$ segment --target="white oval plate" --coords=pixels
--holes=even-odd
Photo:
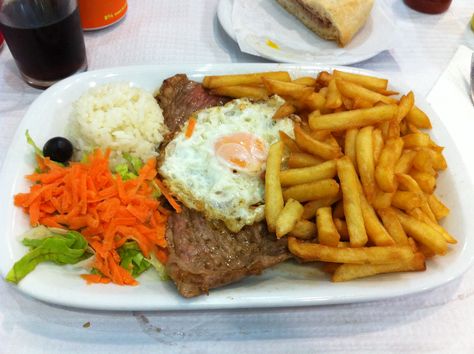
[[[273,61],[293,63],[313,63],[335,65],[348,65],[366,60],[391,47],[394,40],[395,27],[379,3],[375,2],[371,15],[365,25],[345,48],[338,47],[336,43],[322,39],[308,29],[292,15],[288,13],[277,4],[275,0],[255,0],[249,5],[253,6],[243,16],[258,12],[262,16],[263,21],[250,21],[252,35],[243,39],[241,50],[250,54],[257,55]],[[233,8],[234,0],[220,0],[218,5],[217,14],[220,23],[225,31],[234,41],[238,41],[233,24]],[[279,45],[277,49],[270,47],[265,43],[268,38]]]
[[[433,135],[437,142],[446,147],[445,152],[450,168],[439,177],[439,186],[437,192],[452,210],[443,225],[458,238],[459,242],[445,257],[437,257],[429,261],[426,272],[384,275],[345,283],[331,283],[326,275],[313,265],[299,265],[288,262],[266,272],[260,276],[249,277],[237,283],[211,291],[209,296],[202,296],[192,299],[184,299],[177,292],[172,282],[161,282],[153,271],[147,272],[139,278],[140,285],[133,287],[122,287],[114,285],[87,285],[78,275],[80,271],[71,267],[62,267],[51,264],[41,264],[18,285],[18,290],[33,297],[51,303],[82,308],[110,310],[170,310],[268,307],[339,304],[383,299],[425,291],[449,282],[462,274],[470,265],[474,256],[474,219],[471,214],[474,209],[474,194],[471,180],[453,141],[446,129],[421,96],[417,96],[417,104],[431,116],[433,124]],[[72,102],[89,88],[103,83],[114,82],[127,82],[153,92],[159,87],[164,79],[177,73],[187,73],[191,79],[199,80],[207,74],[239,73],[278,70],[289,70],[294,76],[314,75],[321,70],[332,70],[327,66],[322,67],[285,64],[224,64],[220,65],[170,66],[144,66],[115,68],[78,74],[56,84],[40,95],[30,107],[19,126],[6,157],[0,179],[0,268],[3,278],[12,266],[26,251],[19,238],[28,228],[28,219],[22,210],[13,206],[13,195],[27,190],[28,184],[23,176],[32,173],[34,161],[32,149],[25,141],[24,135],[26,128],[40,146],[51,137],[64,134],[65,128]],[[399,84],[392,86],[406,93],[406,88]],[[366,72],[350,68],[343,69],[355,72]]]

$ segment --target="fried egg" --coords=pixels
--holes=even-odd
[[[187,122],[165,149],[160,172],[171,191],[186,206],[204,213],[208,220],[222,220],[230,231],[237,232],[246,225],[250,225],[264,219],[264,182],[262,178],[269,146],[279,140],[279,130],[293,137],[293,121],[288,118],[273,121],[272,116],[284,102],[282,98],[275,96],[266,101],[254,103],[246,99],[236,99],[220,107],[214,107],[196,112],[193,117],[196,123],[190,137]]]

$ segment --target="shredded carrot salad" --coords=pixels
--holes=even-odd
[[[170,204],[178,213],[181,209],[162,182],[157,179],[156,160],[151,158],[140,170],[137,178],[123,181],[119,174],[112,174],[109,168],[110,149],[104,153],[100,150],[95,150],[85,163],[73,163],[65,167],[52,162],[49,158],[37,157],[40,172],[25,177],[34,183],[28,193],[17,194],[14,199],[15,204],[29,214],[31,226],[42,225],[80,231],[96,254],[93,266],[100,274],[85,274],[82,278],[91,283],[104,283],[111,282],[121,285],[134,285],[138,284],[129,271],[120,266],[120,257],[116,250],[129,240],[135,240],[146,258],[152,253],[164,264],[167,259],[167,243],[165,237],[166,222],[170,212],[162,206],[154,196],[153,184],[157,185]]]

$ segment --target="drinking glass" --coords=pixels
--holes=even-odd
[[[87,61],[83,34],[80,22],[77,0],[0,0],[0,29],[22,76],[29,85],[39,88],[45,88],[60,80],[73,74],[87,69]]]

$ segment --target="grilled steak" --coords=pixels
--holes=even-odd
[[[199,83],[189,80],[185,74],[179,74],[165,80],[162,85],[157,99],[159,104],[163,111],[165,123],[171,132],[175,132],[182,124],[186,122],[192,113],[199,110],[223,104],[229,100],[222,97],[210,95]]]
[[[264,222],[260,222],[246,227],[237,233],[232,233],[221,222],[209,222],[198,212],[184,208],[183,213],[170,215],[166,234],[170,256],[166,266],[168,273],[175,283],[180,293],[186,297],[191,297],[206,293],[210,289],[237,281],[245,276],[259,274],[267,268],[284,261],[290,257],[284,240],[277,241],[275,235],[269,233]],[[200,84],[189,80],[184,74],[179,74],[165,80],[161,88],[157,99],[163,111],[165,121],[172,135],[197,110],[224,104],[228,99],[210,95]]]
[[[213,223],[206,220],[201,213],[185,208],[180,214],[173,214],[169,219],[166,234],[170,255],[166,266],[168,273],[175,283],[180,293],[185,297],[191,297],[206,293],[210,289],[234,282],[246,276],[259,274],[265,269],[284,261],[291,256],[287,253],[286,240],[275,240],[275,236],[267,231],[266,225],[262,222],[243,228],[239,233],[231,233],[222,223]]]

